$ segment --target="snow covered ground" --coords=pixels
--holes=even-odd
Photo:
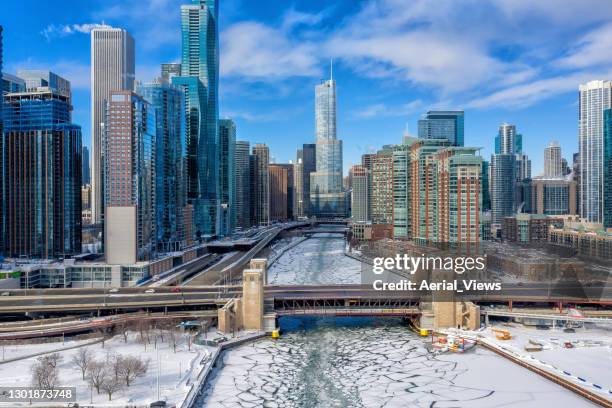
[[[565,333],[563,329],[539,330],[533,327],[513,323],[511,327],[499,325],[494,325],[495,328],[509,330],[512,336],[512,340],[497,340],[491,326],[487,328],[480,333],[489,340],[514,352],[529,360],[530,356],[537,359],[531,362],[550,369],[547,365],[555,366],[558,370],[550,370],[559,374],[559,370],[568,372],[577,377],[583,378],[586,382],[598,384],[605,389],[612,390],[612,378],[610,374],[612,366],[612,326],[604,327],[591,326],[586,328],[576,328],[574,333]],[[531,340],[543,345],[543,350],[538,352],[527,352],[524,347]],[[571,348],[565,348],[565,342],[569,342],[574,346]]]
[[[79,349],[73,349],[60,352],[63,358],[58,366],[61,386],[77,386],[77,402],[84,404],[92,403],[97,406],[123,406],[127,404],[144,405],[157,400],[157,375],[159,366],[160,399],[178,405],[186,396],[192,383],[205,365],[200,365],[200,361],[214,350],[214,348],[192,344],[189,352],[187,343],[183,341],[179,344],[175,353],[167,337],[164,342],[158,340],[156,349],[153,342],[145,347],[139,340],[137,334],[131,332],[126,343],[121,335],[106,341],[103,348],[101,343],[88,346],[95,354],[95,358],[101,361],[111,358],[115,352],[124,356],[137,356],[151,361],[145,377],[139,378],[128,388],[124,388],[113,395],[112,401],[108,401],[108,397],[103,394],[98,395],[82,377],[81,370],[70,361]],[[0,385],[5,386],[28,386],[31,382],[31,368],[37,358],[29,358],[0,365]],[[36,350],[47,346],[24,345],[22,346],[11,346],[11,354],[30,354]],[[59,343],[53,343],[54,347],[47,347],[56,349]]]
[[[337,284],[360,283],[361,275],[361,262],[344,255],[345,243],[343,239],[334,234],[332,239],[329,234],[315,234],[313,237],[286,251],[268,270],[268,282],[275,285],[292,284]]]
[[[46,343],[22,345],[15,345],[9,344],[0,346],[0,363],[5,360],[31,355],[43,352],[50,352],[54,350],[76,346],[94,341],[95,339],[80,340],[74,341],[67,338],[64,342],[60,341]]]
[[[496,407],[501,406],[534,407],[554,406],[591,407],[589,402],[538,376],[484,349],[461,355],[433,355],[426,349],[424,341],[395,319],[313,319],[294,319],[285,325],[291,328],[278,340],[266,339],[242,346],[223,355],[223,368],[216,372],[198,406],[231,408],[236,407],[386,407]]]

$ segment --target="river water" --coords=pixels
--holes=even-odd
[[[485,350],[478,349],[466,355],[433,355],[428,351],[426,342],[409,330],[400,318],[308,318],[281,318],[282,337],[278,340],[266,339],[244,345],[224,353],[197,406],[208,407],[304,407],[308,408],[383,407],[492,407],[591,406],[556,385]],[[327,235],[310,238],[287,250],[269,270],[268,280],[271,284],[358,283],[360,274],[359,262],[344,256],[344,239]],[[276,250],[290,241],[277,243]]]

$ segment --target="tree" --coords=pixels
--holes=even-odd
[[[123,385],[120,379],[115,377],[112,373],[107,373],[104,377],[99,387],[108,395],[109,402],[112,400],[112,395],[123,387]]]
[[[82,374],[82,379],[85,380],[85,376],[88,368],[93,359],[93,355],[90,349],[86,348],[80,348],[77,352],[73,357],[71,361],[81,370]]]
[[[179,330],[173,321],[170,321],[166,327],[167,329],[167,336],[169,339],[169,341],[173,348],[173,350],[176,354],[176,350],[177,346],[180,342],[181,338]]]
[[[32,375],[32,386],[42,389],[51,389],[59,387],[59,375],[57,367],[49,364],[49,360],[41,358],[39,358],[37,362],[33,365],[31,369]]]
[[[125,383],[128,388],[137,377],[143,377],[147,373],[149,365],[149,360],[142,360],[141,358],[133,356],[129,356],[122,358],[121,363],[119,367],[119,376]]]
[[[127,343],[129,330],[129,326],[128,321],[121,321],[115,325],[115,329],[117,333],[122,335],[124,340],[124,343]]]
[[[191,347],[193,342],[194,337],[192,333],[188,330],[186,331],[185,332],[185,338],[188,348],[189,351],[191,351]]]
[[[40,357],[38,357],[37,360],[42,363],[50,366],[54,368],[56,368],[59,363],[63,360],[63,357],[58,353],[53,353]]]
[[[87,378],[92,386],[96,388],[97,393],[99,394],[101,386],[104,380],[107,375],[108,370],[108,366],[104,363],[96,360],[92,360],[88,366]]]

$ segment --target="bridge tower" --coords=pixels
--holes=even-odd
[[[242,304],[243,312],[243,325],[245,330],[263,330],[264,304],[264,283],[265,269],[255,269],[251,268],[243,270],[243,300]]]

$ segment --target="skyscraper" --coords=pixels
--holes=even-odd
[[[252,219],[255,226],[267,226],[270,222],[270,204],[269,181],[269,161],[270,159],[268,146],[264,144],[257,144],[253,147],[251,173],[252,177],[251,182],[252,192],[251,196],[252,210]]]
[[[236,189],[235,166],[236,128],[234,122],[230,119],[223,119],[219,121],[219,166],[220,198],[221,202],[220,211],[220,221],[221,229],[218,233],[223,236],[229,236],[235,228],[236,224]]]
[[[311,173],[310,192],[310,198],[313,215],[320,217],[345,217],[345,197],[342,187],[342,142],[336,138],[336,84],[332,77],[329,80],[323,81],[315,87],[315,113],[316,135],[316,172]]]
[[[302,184],[303,194],[302,192],[303,200],[303,206],[304,216],[311,216],[312,214],[310,196],[311,174],[316,171],[316,144],[303,144],[302,152],[303,170],[303,180]]]
[[[194,237],[185,238],[184,217],[184,208],[186,204],[185,168],[185,136],[184,95],[181,89],[164,81],[156,82],[138,85],[138,94],[148,101],[156,111],[155,179],[156,212],[157,234],[157,245],[161,251],[178,251],[185,245],[186,240]]]
[[[514,214],[515,209],[516,163],[514,154],[494,154],[491,158],[490,169],[491,167],[491,211],[492,215],[491,222],[494,224],[500,224],[503,218]]]
[[[294,164],[294,193],[293,212],[295,217],[304,217],[304,192],[303,183],[304,179],[303,172],[303,149],[297,149],[296,160]]]
[[[612,108],[612,81],[606,80],[595,80],[579,86],[579,138],[580,178],[581,216],[591,222],[598,223],[604,223],[604,143],[604,110]]]
[[[172,83],[184,88],[186,99],[186,115],[187,121],[186,136],[188,155],[188,171],[189,197],[194,206],[194,219],[198,235],[216,235],[220,228],[220,189],[218,165],[219,158],[218,103],[219,52],[218,39],[218,0],[192,0],[191,4],[181,6],[182,51],[181,66],[181,76],[172,77]]]
[[[517,151],[517,143],[516,126],[509,124],[505,123],[499,126],[498,136],[497,137],[499,141],[499,149],[498,154],[514,154],[521,151]]]
[[[3,103],[4,86],[3,73],[2,71],[3,67],[3,26],[0,24],[0,251],[3,251],[4,247],[4,228],[5,224],[4,219],[4,210],[3,205],[5,193],[4,188],[4,184],[5,176],[2,162],[4,154],[3,129],[3,111],[2,107]]]
[[[85,146],[83,146],[82,149],[82,185],[85,185],[90,184],[90,160],[89,149]]]
[[[71,98],[71,86],[69,81],[50,71],[46,70],[17,70],[17,76],[25,81],[26,90],[34,90],[46,87],[53,88],[57,93]]]
[[[364,222],[369,221],[369,206],[368,206],[370,190],[369,181],[370,178],[368,169],[361,165],[355,165],[351,167],[350,172],[352,180],[351,203],[351,220],[354,222]]]
[[[459,110],[455,111],[430,111],[418,121],[418,137],[424,139],[447,139],[452,145],[459,146],[464,146],[464,111]]]
[[[251,184],[250,153],[250,146],[248,141],[236,141],[234,165],[235,167],[236,197],[236,203],[235,207],[236,217],[236,226],[243,229],[248,229],[252,224],[250,212],[251,202]]]
[[[293,219],[293,194],[294,196],[293,168],[293,164],[269,164],[269,178],[270,184],[269,188],[270,194],[270,221],[279,221],[284,222]]]
[[[371,168],[370,205],[370,216],[373,224],[392,224],[393,216],[393,152],[392,147],[385,147],[372,157]]]
[[[134,40],[126,30],[117,28],[105,27],[100,27],[91,30],[91,78],[92,90],[91,94],[92,136],[92,170],[91,174],[92,182],[92,223],[99,224],[103,221],[104,205],[104,199],[103,194],[104,190],[103,157],[102,139],[105,102],[109,96],[111,90],[133,90],[135,73],[135,55]]]
[[[561,178],[563,175],[562,169],[562,165],[561,148],[558,142],[552,142],[544,149],[544,178]]]
[[[157,249],[156,184],[156,132],[157,126],[155,108],[143,98],[131,91],[111,91],[106,106],[104,135],[105,213],[104,221],[106,262],[110,264],[130,264],[154,258]]]
[[[181,75],[181,63],[162,63],[161,66],[161,75],[162,81],[166,82],[170,82],[172,77]]]
[[[7,93],[4,97],[4,134],[2,140],[2,169],[4,188],[2,196],[2,211],[5,221],[3,241],[5,245],[3,251],[4,256],[40,258],[62,257],[81,252],[81,172],[82,138],[80,126],[72,124],[70,97],[51,87],[31,88],[28,92]]]
[[[603,195],[603,223],[605,228],[612,228],[612,109],[606,109],[604,112],[604,126],[603,149],[603,182],[604,186]]]

